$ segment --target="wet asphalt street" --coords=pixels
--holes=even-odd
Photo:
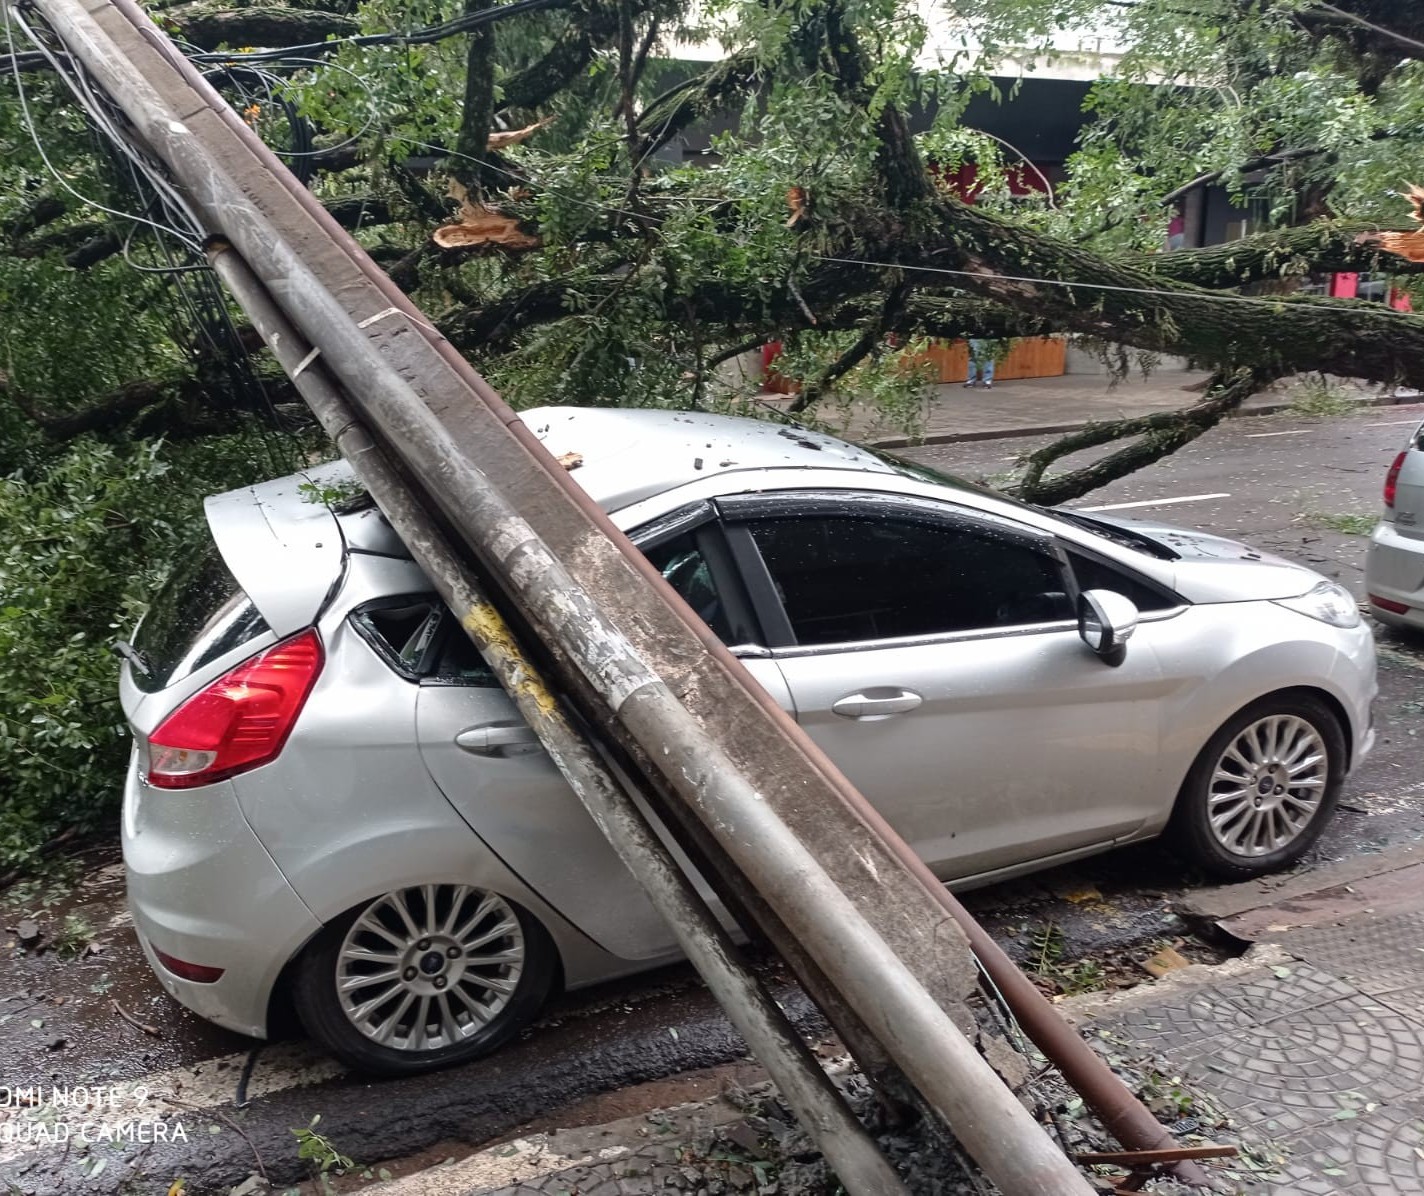
[[[429,1160],[457,1154],[523,1125],[561,1125],[559,1109],[595,1094],[736,1059],[743,1048],[689,969],[676,967],[563,998],[520,1040],[492,1059],[420,1080],[369,1083],[349,1076],[298,1038],[264,1047],[214,1029],[170,1002],[147,973],[122,907],[122,873],[113,854],[98,851],[79,860],[78,886],[60,881],[10,891],[0,905],[0,1128],[34,1123],[50,1107],[54,1124],[88,1125],[90,1141],[0,1141],[0,1179],[15,1192],[165,1193],[181,1176],[190,1194],[227,1192],[256,1171],[289,1185],[305,1175],[292,1131],[321,1116],[320,1128],[342,1152],[375,1169],[419,1153]],[[1357,532],[1377,510],[1384,471],[1424,408],[1385,407],[1317,421],[1280,416],[1234,420],[1164,463],[1091,494],[1074,506],[1145,504],[1122,512],[1230,535],[1305,563],[1361,593],[1365,538]],[[971,894],[967,900],[1011,951],[1025,958],[1050,924],[1061,937],[1063,959],[1097,955],[1131,963],[1189,929],[1172,911],[1172,895],[1197,883],[1165,852],[1149,845]],[[1380,632],[1379,740],[1374,753],[1348,784],[1339,814],[1305,866],[1381,849],[1419,836],[1424,795],[1417,736],[1424,707],[1424,643]],[[1001,476],[1034,442],[998,440],[912,450],[906,455],[969,476]],[[165,1141],[129,1142],[113,1129],[136,1116],[164,1129]],[[55,1088],[93,1087],[88,1107],[52,1109]],[[30,918],[42,933],[43,951],[21,946],[15,933]],[[795,1005],[808,1028],[815,1015]]]

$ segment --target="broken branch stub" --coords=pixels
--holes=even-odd
[[[1374,245],[1414,263],[1424,263],[1424,188],[1411,184],[1405,194],[1412,206],[1412,219],[1422,227],[1408,232],[1384,232],[1363,234],[1357,239],[1360,244]]]
[[[503,131],[494,131],[489,134],[486,144],[488,150],[495,151],[511,145],[519,144],[526,140],[535,133],[552,123],[555,117],[551,115],[525,127],[517,130]]]
[[[441,226],[432,232],[432,241],[442,249],[498,248],[523,251],[539,248],[542,243],[541,238],[525,233],[517,219],[499,212],[481,203],[472,202],[465,187],[453,178],[449,185],[448,194],[460,203],[457,222]]]

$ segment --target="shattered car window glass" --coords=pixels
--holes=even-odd
[[[647,551],[647,557],[674,589],[725,643],[730,639],[726,614],[706,560],[697,546],[692,533],[686,533]]]

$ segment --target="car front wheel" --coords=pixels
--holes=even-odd
[[[1169,835],[1194,863],[1219,876],[1233,880],[1247,879],[1280,869],[1298,860],[1320,835],[1334,811],[1344,774],[1347,748],[1338,719],[1320,700],[1307,694],[1287,693],[1265,698],[1240,711],[1212,737],[1193,765],[1178,799]]]
[[[294,978],[294,1002],[306,1031],[345,1063],[370,1074],[409,1075],[473,1059],[496,1050],[536,1014],[553,984],[557,953],[546,932],[528,912],[496,894],[463,885],[431,883],[386,894],[332,922],[315,938],[298,961]]]

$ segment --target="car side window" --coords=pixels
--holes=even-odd
[[[1001,628],[1072,619],[1073,613],[1061,566],[1048,555],[996,530],[865,515],[811,515],[778,519],[753,519],[747,525],[783,604],[798,645],[817,645]]]
[[[498,684],[493,672],[478,651],[469,637],[447,612],[445,618],[444,637],[436,654],[428,679],[438,683],[491,687]]]
[[[688,531],[645,551],[647,558],[676,591],[724,643],[732,641],[725,605],[713,579],[711,567],[699,546],[694,531]]]
[[[413,679],[422,673],[439,628],[443,608],[433,596],[413,596],[408,598],[371,603],[353,614],[352,621],[382,657],[401,674]]]
[[[1166,610],[1182,605],[1181,600],[1167,592],[1131,576],[1126,572],[1100,560],[1075,553],[1071,554],[1072,567],[1080,591],[1104,589],[1118,593],[1131,600],[1141,613]]]
[[[492,686],[496,684],[493,674],[468,637],[457,625],[444,604],[434,595],[416,595],[407,598],[384,600],[369,604],[353,613],[351,620],[367,641],[394,671],[411,681],[431,681],[436,683]]]

